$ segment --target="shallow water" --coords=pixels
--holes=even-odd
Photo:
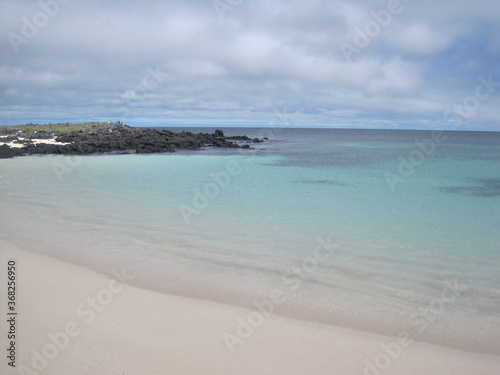
[[[500,133],[480,133],[396,131],[302,129],[227,129],[226,134],[264,135],[271,139],[252,150],[213,150],[156,155],[42,156],[0,160],[0,234],[11,241],[41,253],[82,264],[108,274],[114,269],[125,267],[135,274],[135,285],[166,292],[248,306],[267,299],[275,288],[284,293],[284,302],[274,306],[275,312],[283,315],[394,335],[406,328],[417,339],[469,350],[500,352],[500,232],[497,227],[500,214]]]

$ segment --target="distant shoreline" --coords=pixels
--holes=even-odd
[[[250,143],[259,143],[264,141],[260,139],[243,136],[225,136],[222,130],[217,129],[214,133],[195,133],[183,131],[177,132],[148,128],[141,128],[131,127],[119,122],[106,122],[102,123],[90,122],[92,123],[73,124],[69,123],[44,125],[32,124],[0,127],[0,158],[9,158],[20,156],[38,154],[68,154],[73,155],[98,154],[114,152],[126,154],[135,153],[140,154],[174,152],[178,150],[197,150],[206,147],[250,149]]]

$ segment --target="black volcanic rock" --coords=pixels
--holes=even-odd
[[[232,141],[242,141],[247,143],[263,141],[256,138],[252,139],[246,136],[240,136],[224,137],[224,133],[218,129],[212,134],[200,133],[196,134],[184,131],[176,133],[168,130],[160,130],[148,128],[133,128],[119,122],[95,125],[85,129],[74,131],[27,131],[26,129],[15,132],[11,130],[3,132],[0,126],[0,134],[9,135],[9,141],[16,141],[24,143],[24,147],[13,150],[9,147],[5,146],[2,153],[3,157],[11,157],[24,154],[87,154],[117,152],[122,153],[129,153],[133,152],[141,154],[171,152],[184,149],[195,150],[205,147],[234,148],[249,148],[248,144],[241,145]],[[43,139],[54,139],[66,145],[55,145],[47,143],[43,143]],[[25,138],[21,142],[19,138]],[[36,139],[36,143],[31,142]]]
[[[12,158],[15,156],[21,155],[20,154],[20,153],[17,149],[13,148],[10,147],[6,145],[2,145],[1,147],[0,145],[0,159],[8,158]]]
[[[263,140],[256,138],[253,139],[247,136],[232,136],[228,137],[225,137],[226,140],[234,140],[250,142],[255,143],[259,143],[263,142]]]

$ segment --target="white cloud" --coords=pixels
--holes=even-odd
[[[443,0],[437,5],[429,0],[402,2],[404,11],[392,17],[392,22],[348,63],[338,46],[343,41],[351,42],[354,26],[362,26],[372,18],[372,12],[384,9],[388,2],[359,1],[355,2],[319,0],[310,1],[290,0],[244,1],[220,19],[209,0],[182,0],[137,2],[128,0],[116,1],[70,1],[15,54],[7,38],[0,39],[0,99],[3,104],[0,113],[4,122],[22,122],[43,113],[68,119],[88,113],[95,117],[112,118],[121,114],[113,112],[113,103],[120,100],[133,100],[129,118],[156,116],[159,122],[168,117],[229,118],[260,122],[285,104],[307,114],[307,121],[336,124],[338,118],[346,123],[347,114],[354,116],[348,123],[364,122],[371,114],[380,117],[382,113],[390,122],[393,114],[421,119],[422,123],[438,122],[447,106],[474,88],[477,76],[493,73],[499,81],[497,35],[500,30],[500,12],[497,0],[479,0],[475,2]],[[0,0],[5,11],[0,14],[0,34],[22,33],[22,17],[31,17],[39,8],[37,2]],[[147,73],[148,67],[160,67],[165,76],[159,86],[139,97],[134,90]],[[477,120],[491,121],[496,110],[492,100],[482,104],[483,116]]]
[[[427,55],[443,51],[450,45],[453,39],[453,35],[449,35],[449,31],[439,30],[433,30],[430,26],[423,24],[418,24],[405,27],[396,28],[393,32],[389,34],[387,38],[390,44],[396,49],[405,53],[420,55]]]
[[[385,62],[381,67],[381,76],[374,79],[370,82],[366,91],[371,95],[384,94],[392,94],[396,95],[407,94],[415,94],[419,87],[420,83],[420,78],[419,69],[412,64],[402,61],[399,58]]]

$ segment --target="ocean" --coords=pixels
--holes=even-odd
[[[0,238],[38,253],[79,264],[108,275],[124,270],[133,277],[131,284],[156,291],[248,307],[261,312],[389,335],[408,334],[412,339],[464,350],[500,354],[500,133],[379,130],[249,128],[224,128],[224,134],[268,138],[265,142],[252,144],[253,149],[211,149],[147,155],[36,156],[0,160]],[[176,129],[212,133],[216,128]]]

